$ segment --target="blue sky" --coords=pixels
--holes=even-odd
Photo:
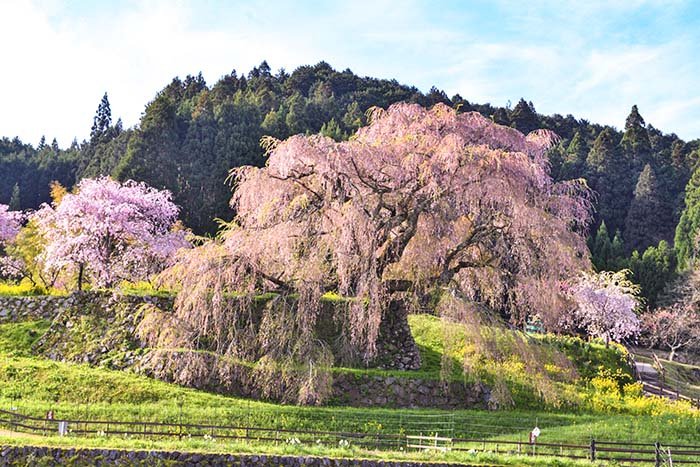
[[[433,84],[451,95],[458,93],[473,102],[503,105],[523,97],[532,101],[539,112],[568,114],[621,128],[632,104],[637,104],[648,124],[688,139],[700,138],[700,2],[647,0],[609,1],[382,1],[147,1],[129,2],[49,0],[21,1],[0,0],[0,41],[4,65],[0,77],[0,136],[19,136],[35,144],[43,133],[65,147],[73,137],[86,138],[100,97],[108,91],[114,117],[121,117],[128,126],[136,124],[145,104],[174,77],[201,72],[210,84],[235,68],[240,74],[266,59],[273,70],[326,61],[338,70],[348,68],[361,75],[395,79],[427,91]]]

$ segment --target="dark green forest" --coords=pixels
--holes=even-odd
[[[695,256],[695,239],[700,220],[700,172],[695,171],[700,154],[700,139],[688,142],[648,125],[634,105],[622,130],[566,115],[540,115],[532,103],[522,99],[515,105],[503,107],[473,103],[458,95],[449,97],[435,86],[427,93],[395,81],[357,76],[351,70],[336,71],[324,61],[312,66],[301,66],[289,74],[283,69],[273,74],[265,61],[245,75],[238,75],[235,71],[209,86],[200,75],[174,79],[149,102],[137,127],[124,129],[120,121],[113,122],[107,93],[99,104],[89,140],[61,149],[55,139],[49,145],[43,137],[36,147],[16,138],[0,138],[0,203],[10,204],[13,209],[33,209],[50,200],[49,185],[54,179],[69,188],[82,178],[103,175],[144,181],[153,187],[171,189],[185,224],[201,235],[215,233],[217,218],[229,220],[233,214],[228,205],[232,187],[226,182],[229,169],[243,165],[263,165],[265,161],[259,139],[267,134],[281,139],[297,133],[321,133],[337,140],[345,139],[366,122],[365,112],[372,106],[386,107],[398,101],[416,102],[426,107],[441,102],[463,111],[477,111],[501,124],[511,126],[525,133],[538,128],[553,129],[563,140],[550,153],[552,175],[558,179],[584,178],[595,192],[596,222],[591,228],[590,245],[595,267],[600,270],[631,269],[650,306],[654,304],[666,283]]]

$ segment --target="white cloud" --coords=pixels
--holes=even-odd
[[[632,104],[638,104],[647,121],[668,132],[674,131],[687,138],[700,137],[698,104],[693,94],[697,88],[700,66],[694,48],[696,33],[675,27],[671,40],[644,35],[645,43],[636,43],[620,31],[615,19],[641,9],[655,9],[666,26],[673,23],[677,4],[595,2],[578,5],[576,14],[558,2],[539,2],[532,8],[517,8],[507,1],[495,5],[503,18],[489,18],[497,29],[482,25],[483,12],[466,9],[460,23],[449,23],[450,13],[440,16],[429,3],[417,1],[397,3],[385,0],[312,4],[259,2],[213,6],[197,3],[154,1],[112,5],[79,15],[75,7],[67,14],[65,1],[47,0],[40,2],[0,2],[0,42],[6,67],[0,75],[0,136],[15,136],[36,143],[41,135],[56,136],[64,146],[75,136],[86,138],[99,100],[105,91],[109,92],[114,117],[122,117],[127,125],[136,125],[146,103],[175,76],[202,71],[210,84],[236,67],[241,73],[267,59],[273,68],[292,68],[325,60],[340,70],[349,67],[358,74],[397,79],[426,91],[432,84],[474,102],[490,102],[499,106],[522,97],[533,101],[540,112],[571,114],[588,120],[621,126]],[[226,8],[220,16],[215,8]]]
[[[99,100],[105,91],[109,92],[113,117],[122,117],[128,126],[137,123],[145,104],[174,77],[202,71],[207,79],[213,82],[237,66],[239,70],[251,68],[265,58],[278,65],[291,67],[314,60],[310,48],[294,47],[275,35],[242,29],[218,30],[196,29],[193,24],[194,11],[184,3],[145,2],[117,12],[115,16],[84,19],[70,18],[52,21],[47,11],[30,2],[13,2],[0,5],[0,41],[3,45],[3,59],[10,69],[0,75],[0,135],[16,135],[35,144],[43,133],[48,137],[57,136],[61,145],[68,145],[73,136],[86,137]]]

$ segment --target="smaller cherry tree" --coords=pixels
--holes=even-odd
[[[618,341],[637,334],[640,329],[640,321],[635,312],[639,304],[639,287],[627,279],[629,271],[623,270],[616,272],[584,273],[570,290],[573,299],[577,306],[573,314],[574,324],[585,329],[590,336],[603,339],[607,346],[611,340]]]
[[[0,203],[0,246],[8,242],[12,241],[19,231],[21,226],[22,213],[17,211],[10,211],[8,206]]]
[[[8,205],[0,204],[0,277],[13,279],[17,279],[21,276],[17,274],[18,269],[21,268],[21,263],[14,258],[7,255],[7,248],[16,237],[20,230],[23,217],[22,212],[10,211]]]
[[[679,350],[700,345],[700,314],[693,306],[688,304],[679,303],[671,306],[654,310],[644,314],[642,318],[643,330],[652,346],[659,346],[669,349],[668,361],[672,361]]]
[[[120,183],[107,177],[96,179],[84,179],[78,184],[76,192],[65,194],[59,204],[45,205],[36,213],[35,217],[47,242],[44,254],[45,267],[51,269],[72,269],[78,278],[78,289],[82,288],[86,273],[90,275],[94,284],[99,287],[111,287],[122,280],[139,280],[146,279],[167,266],[177,250],[188,246],[187,233],[177,221],[178,208],[171,200],[171,192],[164,190],[158,190],[133,181]]]

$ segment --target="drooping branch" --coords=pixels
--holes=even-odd
[[[568,299],[559,286],[589,267],[583,230],[591,213],[586,186],[560,185],[551,179],[544,151],[555,137],[544,131],[528,137],[513,129],[500,126],[474,112],[461,114],[440,104],[428,110],[413,104],[397,104],[384,111],[373,111],[370,125],[359,130],[349,141],[337,142],[319,135],[298,135],[271,145],[267,167],[245,168],[235,170],[237,188],[230,203],[236,212],[236,226],[222,235],[220,244],[208,249],[209,262],[194,252],[182,258],[183,265],[193,264],[201,274],[184,278],[176,315],[199,328],[193,335],[214,334],[231,355],[249,351],[257,357],[309,359],[315,339],[312,328],[317,319],[321,294],[331,289],[349,300],[335,311],[343,333],[341,340],[367,360],[372,356],[382,319],[395,294],[417,297],[433,288],[448,285],[461,292],[458,299],[499,310],[521,310],[556,317]],[[278,338],[259,341],[248,335],[249,303],[256,293],[272,291],[281,292],[280,300],[269,305],[280,309],[264,312],[265,329]],[[225,293],[233,293],[249,301],[224,301]],[[227,330],[213,327],[212,322],[233,327]],[[255,350],[241,347],[249,341],[258,346]]]

